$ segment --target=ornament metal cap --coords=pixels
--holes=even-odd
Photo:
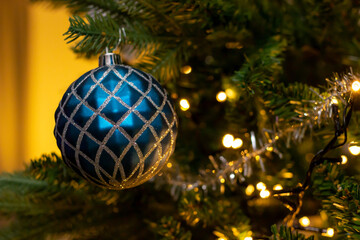
[[[120,55],[113,53],[106,53],[102,55],[100,55],[99,60],[99,67],[106,66],[121,64],[121,59]]]

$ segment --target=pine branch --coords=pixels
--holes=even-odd
[[[193,227],[200,226],[209,228],[214,230],[213,232],[216,236],[231,240],[242,239],[247,235],[250,230],[249,221],[248,217],[243,212],[240,207],[239,199],[228,196],[212,194],[205,196],[202,193],[194,191],[188,191],[183,194],[179,202],[179,214],[188,225]]]
[[[138,0],[138,4],[142,5],[146,9],[145,12],[149,12],[153,13],[154,16],[159,16],[153,20],[155,20],[161,22],[167,22],[169,23],[176,28],[176,30],[181,31],[181,27],[180,26],[175,19],[173,19],[171,15],[172,15],[173,11],[176,6],[177,5],[172,2],[166,1],[159,1],[154,4],[154,1],[142,0]]]
[[[94,55],[99,53],[107,47],[111,48],[115,48],[119,40],[119,25],[110,17],[97,15],[93,18],[88,15],[86,17],[87,22],[82,18],[78,16],[73,16],[75,17],[69,19],[70,23],[69,29],[64,35],[68,36],[64,39],[69,43],[73,42],[79,39],[74,48],[79,52],[84,53],[88,56]]]
[[[339,230],[339,234],[350,235],[352,239],[360,239],[360,216],[359,212],[360,206],[360,182],[358,179],[350,177],[345,177],[339,165],[332,165],[328,164],[318,169],[313,182],[314,195],[322,201],[323,208],[331,218],[337,222],[337,229]]]
[[[133,45],[133,51],[138,52],[142,55],[137,61],[140,68],[147,70],[156,77],[162,80],[166,80],[171,78],[177,76],[182,63],[187,59],[186,43],[174,39],[170,36],[158,37],[152,37],[145,27],[140,24],[133,23],[127,31],[127,36],[122,35],[121,43],[126,41]],[[119,42],[119,30],[120,26],[110,17],[96,15],[95,17],[86,16],[86,21],[77,15],[70,19],[70,25],[69,30],[65,33],[68,43],[77,41],[74,49],[79,53],[83,53],[89,56],[97,54],[104,50],[107,47],[114,49]],[[164,45],[168,42],[173,42],[168,46]]]
[[[177,239],[182,240],[190,240],[192,236],[190,231],[186,231],[181,225],[181,222],[177,221],[172,217],[163,217],[157,222],[149,222],[150,227],[151,227],[153,232],[163,240],[173,240]]]
[[[297,232],[293,232],[292,229],[284,226],[280,226],[279,230],[276,226],[277,225],[273,225],[271,228],[273,235],[270,239],[275,240],[314,240],[314,236],[313,236],[306,238],[304,235]]]
[[[232,78],[232,81],[240,88],[252,95],[256,92],[260,95],[263,91],[263,89],[272,85],[279,81],[279,75],[282,71],[282,64],[284,51],[286,50],[287,44],[285,39],[279,39],[279,35],[270,39],[268,43],[262,48],[261,48],[255,53],[248,57],[245,56],[246,62],[242,66],[240,70],[236,72]]]
[[[276,84],[272,85],[271,89],[265,89],[262,97],[264,100],[264,107],[271,112],[273,116],[276,116],[282,119],[290,120],[300,115],[310,109],[314,102],[318,101],[320,102],[323,100],[320,96],[320,92],[317,88],[311,87],[306,84],[295,82],[297,83],[289,84],[285,85],[284,83]]]
[[[16,217],[10,226],[1,230],[2,235],[0,239],[41,239],[53,234],[69,234],[73,236],[80,236],[90,240],[93,235],[100,234],[105,237],[101,239],[112,239],[108,234],[116,232],[116,235],[126,237],[128,233],[119,234],[119,230],[112,227],[112,222],[123,223],[124,228],[129,225],[135,227],[142,223],[138,222],[138,217],[135,212],[129,213],[131,207],[120,208],[135,201],[130,199],[135,196],[137,191],[128,193],[105,190],[93,185],[89,184],[76,175],[73,171],[66,167],[61,159],[54,154],[48,156],[44,156],[38,160],[32,161],[31,165],[22,173],[0,176],[0,211],[3,216]]]
[[[153,75],[157,78],[163,81],[167,81],[167,80],[175,78],[179,75],[179,70],[184,62],[188,59],[188,51],[186,47],[186,42],[180,42],[176,45],[171,47],[162,47],[154,50],[153,52],[146,54],[138,59],[138,62],[136,66],[147,71]]]

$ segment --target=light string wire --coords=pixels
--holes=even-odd
[[[304,193],[310,187],[312,173],[315,168],[316,167],[322,164],[326,161],[333,163],[339,163],[342,161],[342,157],[336,158],[329,158],[324,156],[329,152],[334,149],[338,148],[342,146],[346,143],[347,139],[347,128],[349,124],[352,114],[353,106],[353,101],[351,96],[348,103],[345,107],[343,113],[342,124],[340,121],[338,104],[332,103],[334,127],[335,126],[334,136],[323,149],[318,152],[312,159],[309,165],[303,184],[297,187],[291,189],[285,190],[272,190],[271,193],[274,197],[276,197],[286,205],[289,206],[290,211],[289,215],[285,217],[284,221],[288,226],[292,226],[296,216],[299,212],[302,206]],[[295,195],[296,197],[295,201],[290,201],[283,197],[291,196]],[[344,134],[344,140],[340,143],[337,144],[338,138]]]

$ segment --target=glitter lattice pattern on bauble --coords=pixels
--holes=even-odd
[[[64,95],[55,114],[56,122],[54,133],[66,164],[86,179],[98,185],[112,189],[122,189],[136,186],[150,179],[162,168],[174,150],[177,131],[177,117],[166,92],[152,76],[139,70],[123,65],[112,65],[97,68],[86,73],[76,81],[72,83]]]

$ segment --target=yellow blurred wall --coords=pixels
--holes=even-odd
[[[0,84],[5,87],[0,89],[0,102],[5,101],[6,114],[1,113],[0,122],[0,171],[11,171],[21,168],[24,163],[45,153],[55,152],[59,153],[53,133],[54,123],[54,113],[63,94],[69,85],[81,75],[91,69],[97,67],[97,59],[89,60],[77,58],[70,49],[70,45],[66,44],[62,35],[68,29],[68,19],[70,15],[65,9],[53,9],[41,4],[31,4],[23,0],[15,0],[22,2],[26,18],[18,21],[25,21],[23,30],[26,34],[20,43],[7,40],[5,47],[9,56],[21,45],[25,52],[26,61],[19,70],[14,63],[10,64],[6,62],[4,57],[0,57],[0,65],[4,64],[9,73],[4,77],[0,76]],[[0,46],[4,43],[3,35],[4,31],[0,27]],[[23,71],[27,73],[16,77],[10,74]],[[9,34],[14,38],[19,38],[19,31]],[[10,24],[10,19],[1,18],[0,25],[6,21]],[[13,5],[12,1],[6,1],[5,5]],[[13,12],[14,18],[22,13]],[[24,126],[18,129],[19,124]]]
[[[20,167],[20,159],[23,157],[25,145],[22,137],[25,127],[24,118],[24,104],[25,93],[27,56],[26,48],[28,9],[27,3],[23,0],[13,0],[11,1],[2,1],[0,4],[0,171],[14,169]]]

